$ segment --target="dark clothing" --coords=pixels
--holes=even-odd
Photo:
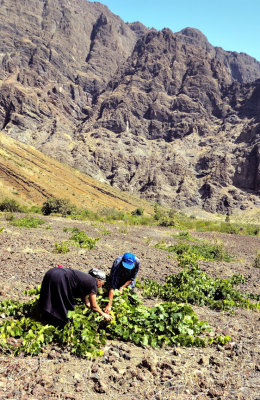
[[[91,293],[97,294],[97,282],[95,278],[90,275],[75,269],[63,268],[51,268],[45,275],[41,287],[39,303],[39,308],[49,314],[53,317],[64,322],[67,322],[67,314],[69,310],[74,310],[75,302],[75,298],[83,298]]]
[[[110,274],[110,287],[113,289],[120,289],[120,287],[124,285],[127,281],[131,280],[133,282],[128,286],[134,286],[135,278],[139,270],[140,265],[140,261],[136,256],[135,259],[135,265],[133,269],[128,269],[122,266],[122,257],[117,257],[119,258],[116,258],[113,264]]]

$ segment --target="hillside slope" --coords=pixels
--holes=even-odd
[[[130,211],[142,206],[147,212],[152,212],[152,206],[144,200],[135,197],[93,179],[75,169],[65,165],[41,153],[30,146],[21,143],[1,133],[0,134],[0,202],[5,197],[13,198],[26,205],[41,205],[49,197],[68,198],[74,204],[80,208],[86,208],[95,211],[100,210],[104,207],[115,208],[119,210]]]

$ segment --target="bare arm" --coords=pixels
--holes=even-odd
[[[104,313],[108,313],[110,312],[112,308],[112,304],[114,295],[114,289],[111,288],[108,295],[109,301],[104,311],[106,312]],[[125,283],[125,284],[121,286],[119,290],[120,294],[122,294],[124,289],[130,284],[131,284],[131,280],[130,280]]]
[[[87,296],[85,296],[84,300],[87,307],[91,308],[92,310],[97,312],[101,315],[108,321],[110,321],[112,318],[113,317],[107,314],[107,313],[102,311],[98,305],[96,299],[96,294],[92,293],[90,293],[89,297]]]

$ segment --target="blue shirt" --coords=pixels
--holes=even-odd
[[[131,270],[124,267],[123,266],[121,262],[122,260],[122,255],[121,257],[117,257],[114,261],[110,274],[110,287],[113,289],[120,289],[120,287],[124,285],[127,281],[134,281],[135,278],[139,270],[140,265],[140,261],[136,256],[135,259],[135,266]]]

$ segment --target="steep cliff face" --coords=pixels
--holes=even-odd
[[[137,43],[132,55],[122,69],[110,82],[106,91],[99,96],[95,112],[79,129],[81,137],[89,151],[87,163],[91,165],[103,174],[103,178],[122,189],[127,187],[140,192],[148,198],[175,206],[199,206],[211,211],[226,212],[237,207],[247,207],[249,203],[258,200],[254,197],[259,191],[259,158],[258,154],[259,140],[259,81],[243,84],[234,81],[230,68],[221,60],[202,34],[195,32],[201,46],[179,41],[179,36],[166,29],[161,32],[150,32]]]
[[[126,24],[100,3],[81,0],[27,0],[15,1],[0,0],[1,41],[0,48],[0,126],[5,133],[85,172],[99,179],[126,191],[139,193],[146,198],[174,207],[197,206],[211,211],[228,212],[236,207],[245,208],[255,205],[260,191],[260,123],[259,119],[260,97],[260,63],[247,55],[229,52],[213,47],[202,33],[195,29],[187,28],[175,34],[168,29],[159,32],[146,28],[141,23]]]

